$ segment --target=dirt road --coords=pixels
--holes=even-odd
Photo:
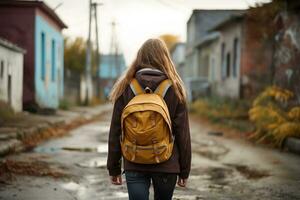
[[[101,117],[98,122],[85,125],[74,130],[66,137],[51,140],[37,147],[30,152],[10,156],[5,158],[5,169],[14,173],[2,175],[0,179],[0,200],[67,200],[75,199],[79,200],[110,199],[128,199],[125,182],[122,186],[114,186],[109,183],[106,167],[107,145],[108,132],[111,113],[109,112]],[[229,139],[217,133],[207,134],[213,130],[202,124],[197,119],[191,119],[191,126],[193,155],[192,169],[187,188],[176,188],[174,199],[237,200],[260,200],[264,199],[273,200],[281,199],[288,200],[300,199],[300,157],[275,150],[258,147],[239,139]]]

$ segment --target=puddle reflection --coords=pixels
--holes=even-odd
[[[81,167],[88,168],[105,168],[106,166],[106,158],[98,157],[100,158],[93,158],[84,162],[80,163],[77,163],[76,165]]]

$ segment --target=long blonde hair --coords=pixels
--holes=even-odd
[[[159,39],[148,39],[142,46],[139,50],[136,58],[132,64],[127,70],[117,81],[113,87],[109,97],[112,102],[116,101],[118,97],[120,97],[126,88],[134,77],[136,72],[140,69],[145,68],[152,68],[157,69],[165,73],[165,74],[171,81],[176,95],[182,103],[186,103],[186,93],[184,88],[182,79],[179,76],[171,59],[170,54],[165,43]]]

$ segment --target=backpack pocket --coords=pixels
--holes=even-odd
[[[164,142],[156,143],[151,145],[143,146],[137,145],[128,141],[124,141],[121,145],[122,149],[122,153],[125,159],[132,162],[142,164],[156,164],[161,163],[169,159],[172,153],[173,145],[173,143],[168,143],[168,144],[163,141]]]

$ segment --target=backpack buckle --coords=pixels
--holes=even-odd
[[[150,94],[148,93],[153,93],[153,91],[148,87],[147,87],[144,89],[145,93]]]

